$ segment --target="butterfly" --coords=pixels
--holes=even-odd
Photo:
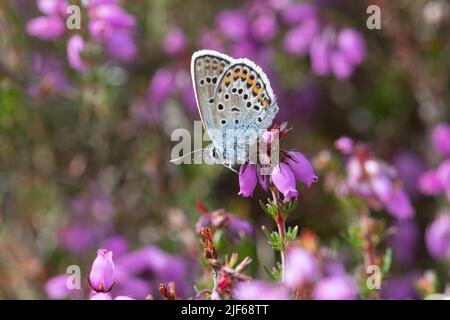
[[[209,163],[221,163],[230,167],[235,164],[246,162],[252,149],[262,131],[270,127],[274,118],[278,111],[276,99],[266,75],[257,64],[246,58],[235,59],[225,54],[211,50],[201,50],[194,53],[191,60],[191,74],[197,105],[203,125],[212,142],[206,149],[205,155]]]

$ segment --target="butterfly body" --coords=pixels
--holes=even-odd
[[[213,50],[200,50],[193,54],[191,64],[191,72],[198,108],[204,127],[211,139],[212,143],[207,149],[216,154],[210,161],[224,163],[230,165],[247,161],[252,148],[256,143],[261,132],[270,126],[278,110],[274,95],[266,76],[259,66],[250,60],[245,58],[235,59]]]

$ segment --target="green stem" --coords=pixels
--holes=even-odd
[[[272,193],[273,199],[277,209],[277,213],[276,222],[278,229],[279,235],[281,239],[281,249],[280,253],[281,259],[281,279],[283,283],[285,279],[286,259],[287,261],[286,252],[286,240],[285,223],[285,219],[279,207],[279,201],[278,203],[279,197],[277,193],[277,192],[272,191]]]

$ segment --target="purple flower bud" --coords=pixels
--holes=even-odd
[[[336,149],[342,153],[344,155],[348,155],[352,153],[354,145],[354,143],[352,139],[348,137],[344,136],[341,137],[335,141],[334,145]]]
[[[428,251],[432,257],[438,260],[450,258],[450,212],[444,212],[439,215],[431,224],[427,229],[425,236],[426,244]]]
[[[441,182],[437,174],[436,170],[429,170],[422,174],[420,178],[419,179],[419,187],[421,192],[425,194],[430,196],[439,194],[443,191],[443,187]]]
[[[85,44],[83,38],[79,35],[74,35],[68,40],[67,47],[67,56],[69,64],[71,67],[80,72],[83,72],[87,70],[87,65],[83,59],[82,57],[82,53],[84,49]]]
[[[354,30],[348,28],[344,29],[339,33],[337,41],[339,50],[342,54],[346,61],[351,64],[357,65],[363,62],[366,56],[366,52],[365,41],[362,35],[358,32]]]
[[[180,28],[174,27],[170,29],[169,29],[166,35],[162,46],[165,53],[172,55],[175,55],[181,53],[185,48],[187,44],[187,39],[185,34]]]
[[[295,178],[299,181],[303,182],[308,188],[311,187],[312,183],[318,181],[318,177],[314,173],[313,167],[306,157],[301,153],[297,151],[289,151],[286,156],[284,160],[287,163],[294,174]]]
[[[354,280],[350,277],[346,275],[341,276],[332,276],[321,279],[316,285],[313,293],[314,299],[319,300],[353,300],[357,298],[358,294],[358,289],[356,284]]]
[[[244,197],[248,197],[251,196],[256,186],[258,180],[257,178],[256,165],[254,164],[244,164],[240,166],[239,181],[240,190],[238,194],[239,195]]]
[[[90,298],[90,300],[113,300],[110,294],[109,293],[99,292],[97,293],[93,293]]]
[[[449,159],[440,164],[436,171],[437,175],[438,178],[443,187],[447,189],[447,190],[450,189],[450,159]]]
[[[289,293],[288,289],[282,286],[276,284],[272,284],[264,281],[258,281],[254,281],[244,282],[239,283],[235,288],[233,292],[233,298],[237,300],[289,300]]]
[[[94,260],[89,278],[89,282],[93,290],[97,292],[109,292],[114,284],[114,271],[115,267],[112,258],[113,253],[104,249],[98,250],[96,259]]]
[[[296,188],[296,183],[294,174],[288,164],[281,163],[276,166],[272,169],[271,177],[272,181],[277,188],[284,196],[286,201],[290,201],[292,198],[296,198],[298,195]]]
[[[60,37],[65,31],[66,27],[64,21],[61,17],[57,16],[41,16],[43,17],[38,17],[31,20],[27,23],[26,29],[28,34],[35,37],[45,40],[52,40]]]
[[[450,126],[446,123],[442,123],[435,126],[432,133],[432,142],[434,147],[441,155],[446,156],[450,156]]]
[[[314,282],[318,278],[319,266],[315,257],[307,251],[301,248],[294,248],[288,251],[286,268],[285,275],[285,283],[288,287],[295,288],[300,288],[305,284]]]

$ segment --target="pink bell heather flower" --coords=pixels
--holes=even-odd
[[[450,259],[450,212],[443,212],[435,219],[427,229],[425,236],[426,244],[428,251],[432,257],[438,260],[445,259]]]
[[[162,46],[165,53],[172,55],[175,55],[181,53],[185,48],[187,44],[187,38],[185,34],[181,29],[176,27],[171,27],[173,28],[170,28],[165,36],[164,41]]]
[[[240,190],[238,194],[239,195],[244,197],[248,197],[252,195],[255,188],[257,184],[258,179],[257,176],[257,169],[255,164],[244,164],[240,166],[239,181]]]
[[[293,150],[294,151],[289,151],[286,155],[284,159],[285,162],[290,168],[294,174],[295,178],[299,181],[303,182],[308,188],[311,187],[312,183],[317,181],[318,177],[314,173],[313,167],[306,157],[301,153],[297,151]]]
[[[63,35],[66,29],[65,22],[61,17],[56,15],[50,16],[43,16],[35,18],[31,20],[27,23],[26,29],[28,34],[35,37],[45,40],[51,40],[56,39]]]
[[[263,281],[253,280],[255,281],[242,282],[237,284],[233,292],[233,298],[237,300],[289,300],[289,292],[287,288],[278,284],[274,284]]]
[[[80,72],[83,72],[87,70],[87,66],[86,62],[82,59],[82,54],[85,47],[85,43],[83,39],[80,35],[74,35],[68,40],[67,47],[67,56],[69,64],[71,67]]]
[[[346,275],[340,275],[336,276],[332,276],[321,279],[315,286],[313,296],[315,300],[352,300],[357,299],[358,295],[358,289],[357,285],[354,280],[350,277]]]
[[[435,126],[432,133],[432,142],[434,147],[441,155],[446,156],[450,156],[450,125],[446,123],[442,123]]]
[[[300,248],[293,248],[288,251],[284,282],[288,287],[293,288],[300,288],[305,284],[314,282],[317,278],[319,274],[319,265],[315,257],[310,253],[304,249]]]
[[[89,278],[89,282],[93,290],[97,292],[109,292],[114,284],[114,271],[115,267],[112,258],[113,253],[104,249],[100,249],[97,253],[97,258],[94,260]]]
[[[296,188],[296,183],[295,176],[290,167],[290,166],[284,163],[280,163],[272,169],[271,177],[272,181],[276,187],[284,196],[286,201],[290,201],[292,198],[296,198],[298,196],[298,192]]]

